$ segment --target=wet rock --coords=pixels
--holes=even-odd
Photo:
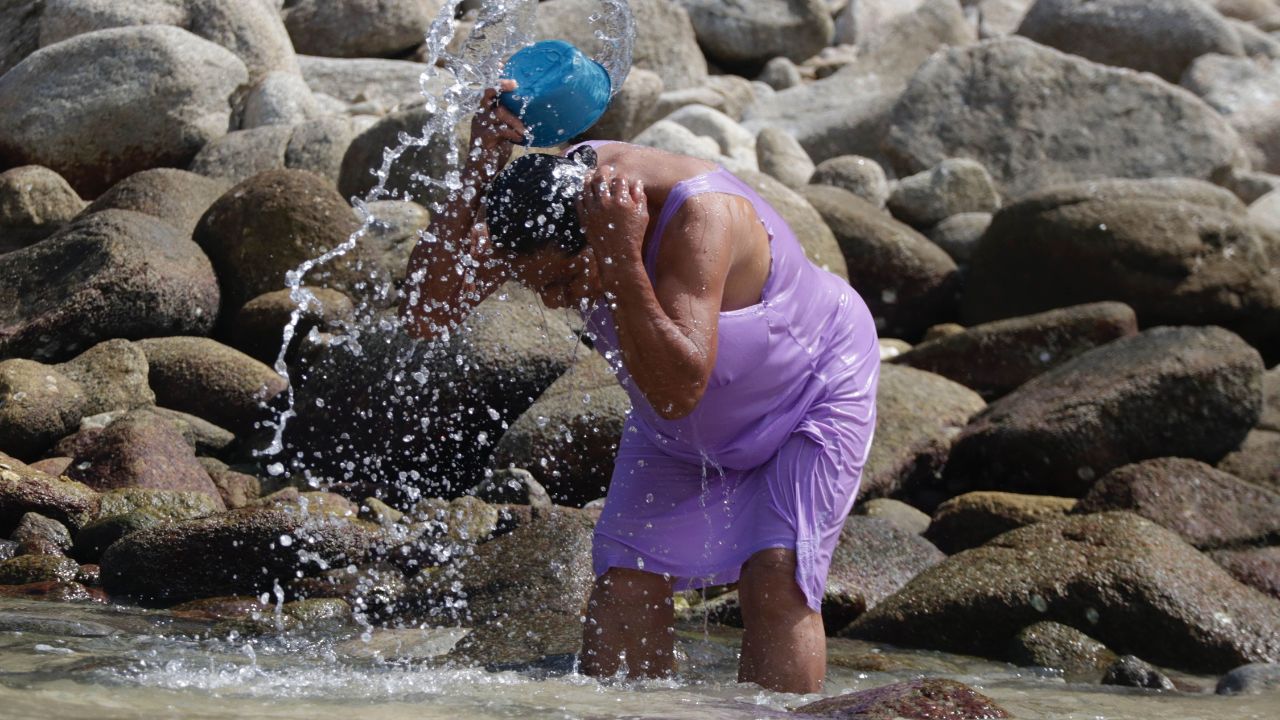
[[[845,155],[827,159],[817,166],[809,180],[812,184],[838,187],[854,194],[878,208],[884,208],[891,193],[883,168],[873,160],[855,155]]]
[[[169,608],[170,612],[180,617],[208,620],[220,620],[248,618],[261,613],[269,612],[269,608],[256,597],[228,596],[199,599],[177,604]]]
[[[60,173],[79,193],[92,197],[130,174],[153,167],[186,165],[203,144],[226,133],[230,116],[229,97],[248,77],[243,63],[227,50],[175,27],[157,25],[98,31],[37,50],[0,79],[0,165],[40,164]],[[42,97],[42,103],[24,102],[31,97]],[[114,118],[109,126],[103,127],[102,117]]]
[[[249,433],[264,414],[263,405],[286,389],[286,381],[269,367],[238,351],[209,339],[196,337],[168,337],[145,340],[138,343],[146,354],[150,370],[150,383],[160,404],[206,419],[239,434]]]
[[[1133,310],[1121,303],[1108,302],[1084,305],[982,324],[917,345],[892,361],[938,374],[971,388],[989,400],[1005,395],[1033,378],[1083,353],[1117,339],[1137,334],[1137,322]]]
[[[0,563],[0,585],[20,585],[30,583],[56,581],[69,582],[73,581],[80,567],[74,560],[58,555],[20,555],[4,561]]]
[[[114,595],[127,595],[147,603],[168,603],[221,595],[254,594],[270,591],[274,584],[334,566],[343,566],[361,560],[372,542],[374,531],[355,521],[305,513],[284,507],[239,509],[210,517],[161,525],[130,534],[108,547],[101,560],[103,586]]]
[[[243,507],[250,504],[261,496],[261,482],[253,475],[235,470],[215,458],[199,457],[198,460],[209,475],[226,507],[232,509]]]
[[[0,585],[0,597],[8,597],[29,600],[59,602],[89,602],[103,604],[111,602],[104,592],[96,588],[89,588],[78,582],[55,580],[13,585]]]
[[[385,526],[395,525],[405,519],[405,514],[399,510],[390,506],[378,499],[370,497],[362,500],[359,510],[359,518]]]
[[[72,538],[66,527],[57,521],[33,512],[28,512],[22,516],[17,526],[10,535],[10,539],[19,543],[18,554],[63,556],[72,546]]]
[[[30,464],[29,467],[40,472],[57,477],[63,475],[72,461],[72,457],[55,457],[53,458],[47,458]]]
[[[203,517],[222,512],[224,508],[218,499],[205,492],[133,487],[102,492],[97,517],[106,518],[144,511],[166,520],[183,520]]]
[[[82,562],[98,562],[108,547],[127,535],[164,524],[170,520],[155,512],[145,509],[97,519],[85,526],[76,536],[70,555]]]
[[[993,700],[962,683],[942,678],[927,678],[901,682],[821,700],[795,708],[794,713],[802,715],[857,720],[891,720],[895,718],[914,718],[922,720],[943,717],[961,720],[984,718],[1006,718],[1011,716]]]
[[[710,60],[720,66],[731,68],[757,68],[773,57],[782,56],[796,62],[804,61],[832,43],[834,27],[830,11],[821,0],[770,0],[763,2],[734,4],[710,0],[677,0],[688,12],[700,46]]]
[[[925,571],[900,591],[855,621],[842,635],[911,646],[995,656],[1003,652],[1011,637],[1027,625],[1044,619],[1089,629],[1089,634],[1117,652],[1138,654],[1160,664],[1201,672],[1220,672],[1245,662],[1274,661],[1280,656],[1280,604],[1241,584],[1170,531],[1128,512],[1063,517],[1039,523],[1004,534],[979,548],[953,556]]]
[[[1216,687],[1215,692],[1220,695],[1255,694],[1280,688],[1280,663],[1253,663],[1236,668],[1229,672],[1220,679]]]
[[[1238,137],[1224,120],[1198,99],[1155,78],[1099,65],[1017,38],[1006,38],[937,53],[922,66],[892,111],[887,146],[899,175],[920,172],[950,157],[968,157],[984,164],[1005,196],[1018,197],[1034,190],[1068,182],[1109,177],[1210,177],[1215,170],[1233,164],[1240,148]]]
[[[608,108],[598,121],[581,136],[585,139],[601,139],[630,141],[647,126],[654,112],[654,107],[664,88],[661,76],[650,70],[635,68],[628,75],[621,89],[610,102]]]
[[[57,172],[35,165],[29,165],[10,169],[0,173],[0,233],[4,238],[0,247],[0,252],[25,246],[47,237],[79,213],[86,203]]]
[[[930,516],[916,508],[903,502],[888,498],[876,498],[865,502],[861,502],[855,505],[854,512],[868,517],[882,519],[905,531],[916,534],[922,534],[928,529],[930,522]]]
[[[1280,599],[1280,547],[1273,546],[1269,547],[1210,551],[1208,555],[1241,583],[1257,589],[1275,598]]]
[[[1224,19],[1204,3],[1193,0],[1097,0],[1083,4],[1066,0],[1037,0],[1023,20],[1017,33],[1039,43],[1100,63],[1154,73],[1175,84],[1194,59],[1208,53],[1242,55],[1243,50],[1238,36]]]
[[[461,590],[467,598],[465,623],[474,628],[453,653],[477,662],[525,662],[554,654],[577,653],[581,640],[581,612],[594,579],[589,560],[594,521],[589,513],[562,509],[540,512],[534,521],[479,547],[460,569]],[[439,585],[436,592],[445,591],[448,585]]]
[[[1025,627],[1015,635],[1011,642],[1008,657],[1010,661],[1020,666],[1042,667],[1061,670],[1069,682],[1096,682],[1118,658],[1102,644],[1077,629],[1051,621],[1041,621]]]
[[[975,249],[961,312],[968,322],[981,322],[1075,304],[1105,300],[1119,300],[1134,308],[1143,327],[1160,324],[1217,324],[1239,333],[1266,354],[1280,355],[1280,278],[1269,271],[1280,248],[1274,239],[1254,228],[1237,199],[1221,188],[1186,178],[1141,181],[1114,180],[1070,185],[1028,196],[995,215],[991,227]],[[1117,257],[1132,258],[1120,264]]]
[[[78,383],[85,399],[82,415],[87,416],[116,411],[125,411],[154,405],[155,397],[148,384],[148,367],[145,355],[137,345],[127,340],[108,340],[94,346],[69,361],[58,366],[62,374]]]
[[[905,495],[915,497],[939,486],[938,478],[955,438],[974,415],[983,410],[985,404],[978,395],[960,385],[934,374],[894,365],[882,365],[877,396],[877,423],[876,438],[863,471],[859,496],[864,499]],[[926,507],[933,507],[941,498],[927,497]]]
[[[793,137],[784,131],[772,127],[761,130],[756,139],[757,163],[762,172],[773,177],[793,189],[804,188],[813,174],[815,167],[805,151]]]
[[[333,328],[338,320],[352,316],[354,305],[348,297],[339,291],[318,287],[303,287],[310,296],[301,308],[291,297],[292,290],[282,289],[260,295],[245,303],[237,313],[235,321],[231,323],[229,343],[235,348],[261,362],[272,367],[277,360],[283,344],[283,333],[294,312],[300,310],[299,319],[285,359],[291,359],[297,356],[298,347],[312,330],[326,331]]]
[[[330,96],[348,104],[369,103],[391,112],[422,100],[420,79],[427,67],[424,63],[369,58],[347,59],[305,56],[298,57],[304,78],[313,92]]]
[[[32,360],[13,359],[0,362],[0,451],[6,451],[22,458],[35,459],[61,437],[73,431],[87,406],[84,390],[79,384],[54,368]]]
[[[812,185],[804,189],[804,196],[818,211],[836,236],[849,269],[851,283],[863,297],[876,320],[878,331],[885,335],[910,339],[917,338],[928,326],[952,319],[959,282],[956,265],[946,253],[915,231],[853,194],[830,186]]]
[[[7,455],[0,453],[0,535],[7,535],[16,527],[22,516],[29,512],[35,512],[58,521],[75,532],[97,513],[99,502],[99,493],[80,483],[50,475],[34,469]]]
[[[980,491],[963,494],[941,504],[935,512],[925,537],[946,553],[951,554],[979,546],[1007,531],[1046,520],[1064,516],[1076,506],[1076,499],[1047,496]]]
[[[823,622],[832,632],[847,625],[859,616],[899,590],[914,577],[927,568],[945,559],[945,555],[929,542],[915,533],[899,528],[887,520],[872,517],[852,516],[845,521],[839,542],[833,553],[822,608]]]
[[[207,257],[168,223],[132,211],[108,210],[81,218],[36,245],[0,256],[0,325],[7,329],[0,339],[0,355],[32,357],[41,360],[63,360],[103,340],[113,338],[135,338],[164,333],[207,333],[218,315],[219,284]]]
[[[356,612],[382,619],[393,617],[402,607],[408,585],[402,573],[394,567],[386,564],[381,564],[362,568],[346,567],[328,571],[317,577],[305,578],[291,584],[290,591],[301,598],[338,598],[343,600]]]
[[[1225,457],[1217,465],[1218,469],[1231,474],[1241,479],[1275,492],[1280,492],[1280,433],[1263,430],[1254,430],[1249,432],[1240,446]]]
[[[74,458],[67,472],[67,477],[99,490],[130,487],[188,491],[202,493],[214,498],[221,510],[220,497],[208,474],[199,463],[192,448],[172,425],[152,413],[129,413],[100,431]]]
[[[958,264],[965,267],[969,262],[974,248],[991,224],[992,215],[988,213],[962,213],[950,217],[937,224],[928,233],[929,239],[944,250]]]
[[[545,487],[540,484],[529,471],[521,468],[503,468],[493,470],[492,475],[468,492],[487,503],[525,505],[539,507],[549,507],[553,504],[550,496]]]
[[[836,238],[821,215],[816,211],[807,198],[789,189],[769,176],[760,173],[742,172],[736,174],[766,200],[783,218],[796,235],[808,258],[817,265],[843,278],[849,278],[844,253]]]
[[[624,424],[631,409],[630,398],[619,384],[608,363],[595,352],[583,356],[545,391],[534,404],[520,416],[502,436],[494,451],[494,468],[516,467],[527,468],[549,493],[552,501],[559,504],[579,506],[604,494],[607,489]]]
[[[629,4],[635,19],[636,35],[633,47],[633,66],[659,73],[667,90],[695,87],[704,84],[707,78],[707,63],[697,43],[693,26],[685,9],[670,0],[631,0]],[[602,42],[594,36],[595,28],[582,20],[601,9],[597,0],[549,0],[538,5],[535,40],[562,39],[571,43],[591,57],[599,57]]]
[[[888,207],[894,216],[916,227],[932,226],[953,215],[970,212],[993,212],[1000,207],[1001,199],[987,170],[979,163],[963,158],[948,158],[929,170],[901,179],[895,185],[888,201]]]
[[[336,518],[346,518],[355,519],[358,515],[358,509],[355,503],[343,496],[325,491],[299,492],[295,487],[288,487],[259,499],[250,504],[255,507],[276,507],[294,510],[312,515],[324,515]]]
[[[160,219],[176,227],[184,237],[190,238],[201,216],[229,187],[228,183],[182,170],[167,168],[156,168],[135,173],[117,183],[99,197],[85,210],[85,215],[108,209],[132,210]]]
[[[1257,353],[1235,335],[1220,328],[1165,328],[1156,328],[1091,350],[1037,377],[994,403],[966,427],[953,446],[944,474],[950,488],[995,489],[1074,496],[1083,495],[1098,477],[1117,467],[1153,457],[1181,456],[1214,462],[1239,443],[1259,416],[1261,363]]]
[[[1176,690],[1174,683],[1163,673],[1148,663],[1132,655],[1125,655],[1113,662],[1106,670],[1101,681],[1102,685],[1114,685],[1161,690]]]
[[[117,411],[84,417],[80,424],[80,432],[63,439],[54,449],[61,454],[73,456],[92,442],[97,432],[127,414],[146,414],[155,416],[172,426],[198,454],[220,454],[226,452],[236,440],[235,435],[229,431],[193,415],[161,407],[147,407],[130,411]]]
[[[1177,533],[1187,542],[1201,549],[1256,543],[1261,544],[1280,542],[1280,494],[1263,489],[1197,461],[1183,458],[1158,458],[1116,468],[1098,480],[1081,499],[1073,512],[1079,514],[1121,510],[1133,512]]]
[[[298,0],[286,7],[282,16],[296,50],[303,54],[336,57],[377,57],[397,55],[421,44],[431,24],[443,4],[442,0]]]
[[[1273,172],[1280,168],[1280,114],[1275,111],[1275,104],[1280,101],[1280,83],[1275,79],[1280,65],[1275,59],[1232,57],[1214,54],[1203,56],[1195,61],[1183,76],[1181,82],[1182,86],[1193,92],[1226,118],[1241,137],[1252,165],[1255,169]]]

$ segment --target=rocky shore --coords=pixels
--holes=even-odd
[[[591,137],[626,140],[720,162],[758,189],[789,221],[814,261],[849,279],[874,311],[884,360],[876,441],[834,563],[824,611],[829,634],[1052,668],[1071,680],[1188,693],[1177,672],[1221,676],[1220,694],[1280,687],[1280,46],[1280,4],[1271,0],[636,0],[635,69]],[[226,632],[281,632],[362,622],[389,627],[460,625],[471,631],[451,652],[467,662],[518,663],[576,651],[589,572],[590,536],[629,402],[570,316],[545,311],[526,290],[505,287],[442,346],[417,345],[393,327],[408,254],[426,224],[450,162],[442,142],[410,149],[392,169],[354,250],[306,274],[301,309],[286,289],[287,274],[363,229],[354,201],[372,189],[385,152],[431,117],[419,95],[427,31],[441,0],[17,0],[0,6],[0,539],[0,597],[144,605],[220,622]],[[925,679],[798,710],[833,717],[1005,717],[992,701],[957,683]],[[593,51],[592,0],[547,0],[538,6],[537,36],[565,38]],[[732,587],[678,601],[685,620],[741,624]],[[263,455],[284,409],[293,413],[276,454]],[[470,0],[458,7],[460,34],[476,21]],[[300,324],[282,355],[282,331],[296,309]]]

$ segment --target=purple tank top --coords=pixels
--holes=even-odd
[[[631,425],[671,456],[695,463],[708,461],[725,468],[748,469],[767,461],[793,433],[822,434],[822,401],[863,380],[857,376],[864,343],[854,342],[854,333],[861,329],[874,335],[874,327],[860,327],[871,322],[861,299],[844,280],[810,263],[784,219],[748,185],[719,166],[713,171],[682,181],[672,188],[649,237],[644,261],[651,280],[666,225],[688,198],[704,193],[723,193],[743,197],[751,203],[770,238],[771,268],[759,303],[719,315],[717,358],[704,394],[691,414],[677,420],[668,420],[656,413],[624,367],[611,311],[601,303],[583,316],[596,349],[608,361],[633,402]],[[672,237],[664,242],[681,242],[682,238]]]

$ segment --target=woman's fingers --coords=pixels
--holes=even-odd
[[[498,90],[501,92],[510,92],[514,90],[519,86],[516,80],[508,78],[499,79],[498,86]]]
[[[523,122],[517,116],[500,103],[496,105],[495,111],[497,120],[508,128],[513,131],[522,139],[525,129]]]
[[[646,205],[646,198],[642,180],[637,180],[631,187],[631,199],[637,208],[644,208]]]

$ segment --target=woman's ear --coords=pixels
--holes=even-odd
[[[583,166],[590,168],[597,168],[598,158],[596,151],[588,145],[583,145],[570,153],[567,158]]]

